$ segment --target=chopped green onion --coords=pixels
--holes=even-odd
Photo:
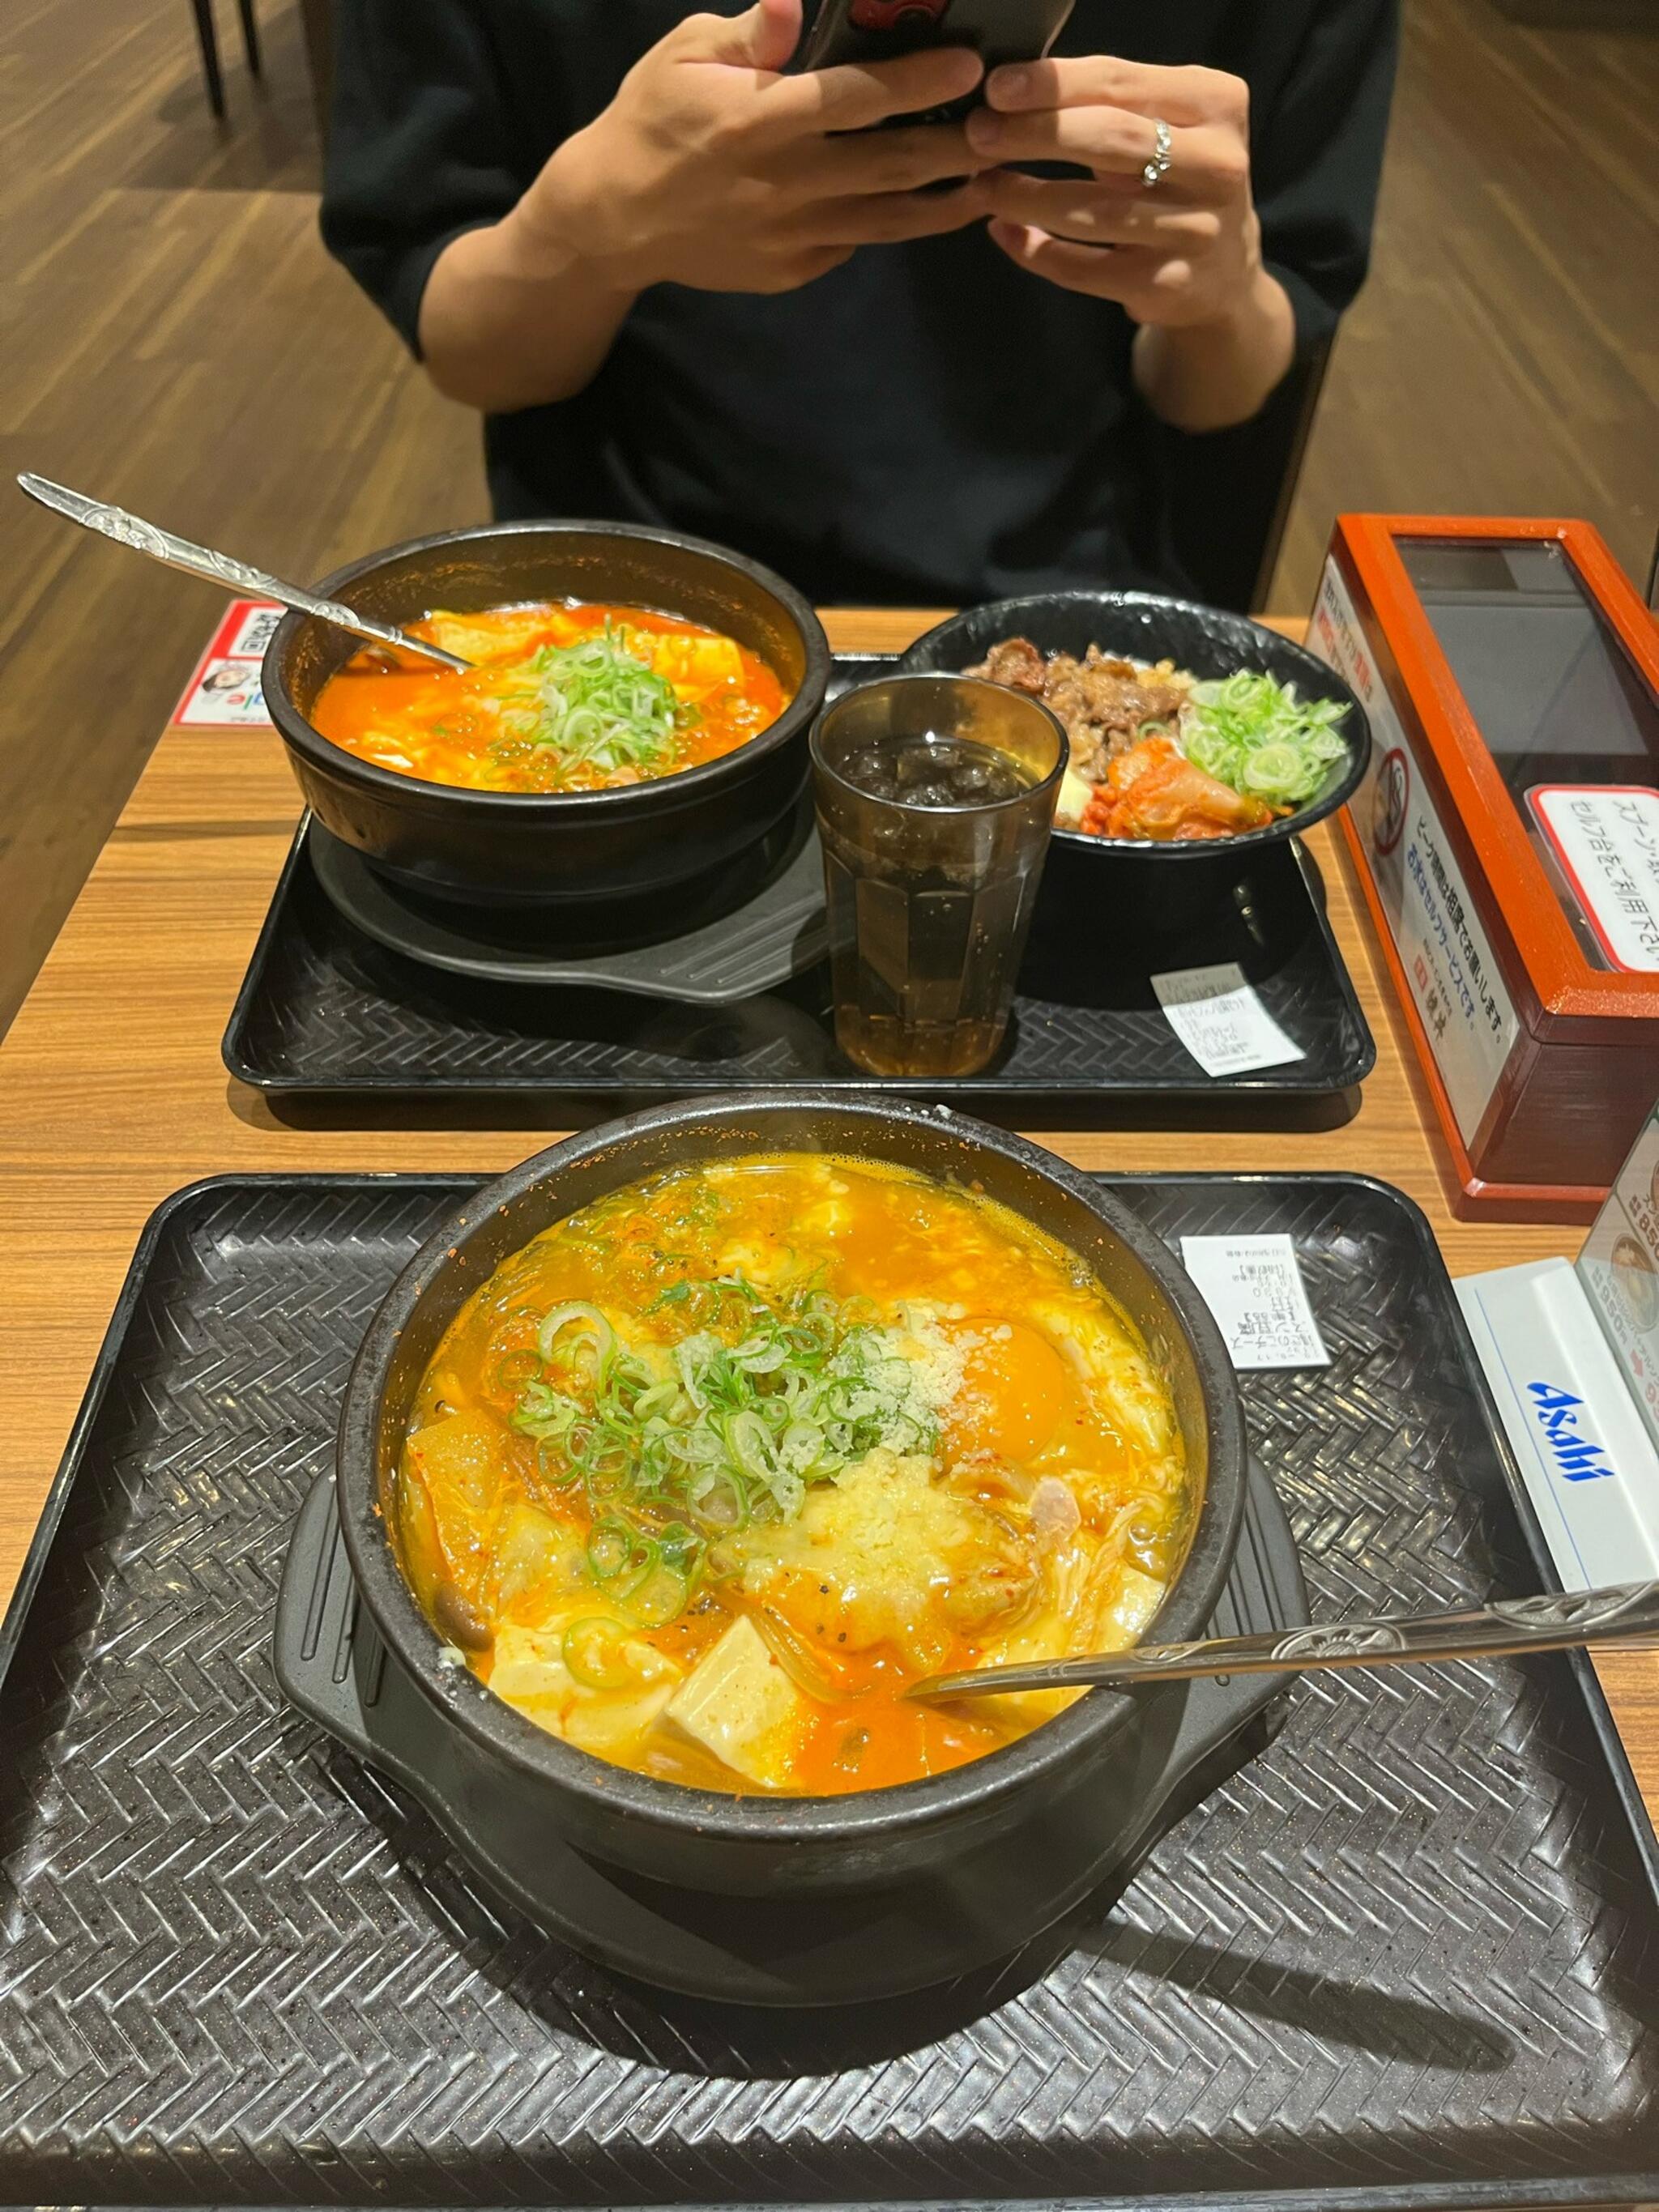
[[[583,1333],[592,1340],[596,1361],[602,1366],[615,1350],[615,1331],[597,1308],[578,1302],[556,1307],[546,1316],[540,1327],[538,1346],[542,1362],[551,1364],[555,1346],[561,1334],[574,1324],[580,1324]]]
[[[629,1686],[634,1679],[623,1649],[626,1632],[622,1624],[611,1619],[591,1616],[571,1622],[563,1632],[562,1655],[568,1671],[580,1686],[599,1691],[616,1690]]]
[[[1337,726],[1344,709],[1334,701],[1299,701],[1294,684],[1281,684],[1267,673],[1242,672],[1228,678],[1194,686],[1180,732],[1182,748],[1193,763],[1234,790],[1286,810],[1305,804],[1324,784],[1333,764],[1346,757],[1346,742]]]
[[[536,1351],[520,1350],[505,1353],[497,1363],[489,1378],[488,1388],[492,1394],[517,1396],[526,1384],[539,1376],[542,1362]]]
[[[573,1486],[581,1480],[581,1470],[571,1462],[567,1455],[539,1438],[537,1442],[537,1464],[538,1476],[543,1482],[555,1489],[566,1489]]]
[[[710,1473],[706,1476],[707,1487],[694,1492],[691,1507],[700,1528],[710,1533],[738,1533],[748,1525],[750,1518],[746,1490],[730,1473]]]
[[[543,647],[519,664],[501,712],[506,732],[559,756],[561,767],[611,773],[627,767],[659,774],[672,760],[680,731],[696,720],[696,709],[680,702],[671,684],[639,655],[630,632],[607,624],[605,629],[568,646]]]
[[[648,1628],[666,1625],[684,1611],[690,1590],[690,1578],[684,1573],[665,1565],[659,1563],[625,1598],[626,1607],[641,1626]]]
[[[641,1579],[655,1562],[655,1549],[651,1540],[617,1519],[598,1522],[590,1533],[587,1549],[589,1568],[595,1580],[607,1584],[629,1583]]]
[[[737,1276],[689,1287],[685,1297],[655,1301],[692,1326],[675,1344],[653,1348],[650,1359],[625,1346],[599,1308],[574,1302],[553,1309],[538,1332],[543,1372],[521,1389],[513,1425],[536,1443],[544,1478],[558,1488],[580,1485],[592,1517],[586,1554],[592,1579],[652,1626],[676,1617],[708,1567],[709,1547],[755,1523],[791,1520],[802,1510],[809,1485],[831,1478],[881,1445],[902,1454],[934,1449],[938,1431],[909,1367],[862,1305],[842,1305],[814,1285],[770,1297]]]

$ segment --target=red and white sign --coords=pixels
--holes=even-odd
[[[265,647],[284,610],[278,604],[251,599],[233,600],[195,671],[172,719],[176,723],[193,726],[270,726],[260,689],[259,671]]]
[[[1528,793],[1531,807],[1602,951],[1615,967],[1630,972],[1659,972],[1659,789],[1643,786],[1537,786]]]

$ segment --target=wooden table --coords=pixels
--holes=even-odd
[[[180,1185],[215,1172],[288,1170],[500,1170],[562,1133],[551,1128],[414,1125],[395,1110],[354,1109],[350,1122],[285,1116],[226,1076],[218,1043],[300,811],[297,793],[274,732],[172,730],[165,733],[0,1053],[0,1310],[4,1313],[9,1387],[0,1434],[0,1597],[11,1589],[142,1226],[155,1206]],[[1040,1140],[1081,1167],[1119,1170],[1360,1170],[1395,1182],[1425,1208],[1455,1274],[1575,1250],[1577,1235],[1559,1228],[1457,1224],[1448,1212],[1407,1063],[1334,834],[1327,823],[1308,840],[1328,884],[1331,918],[1380,1051],[1356,1116],[1338,1128],[1291,1133],[1186,1120],[1180,1128],[1044,1133]],[[1659,1655],[1619,1655],[1601,1669],[1650,1811],[1659,1817]],[[827,617],[832,642],[842,650],[896,650],[934,617],[888,611]]]

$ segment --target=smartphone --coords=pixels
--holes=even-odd
[[[1074,0],[822,0],[791,67],[800,71],[890,59],[925,48],[951,46],[967,46],[980,54],[987,72],[1001,64],[1034,60],[1046,55],[1072,13]],[[912,121],[957,117],[981,102],[977,91],[963,100]]]

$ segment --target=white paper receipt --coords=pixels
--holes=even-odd
[[[1218,1323],[1237,1369],[1243,1370],[1286,1369],[1329,1365],[1330,1358],[1310,1303],[1291,1237],[1285,1234],[1255,1236],[1193,1236],[1182,1238],[1182,1261]]]
[[[1169,1024],[1182,1044],[1209,1075],[1221,1076],[1282,1065],[1306,1056],[1272,1018],[1235,961],[1152,975],[1150,980]]]

